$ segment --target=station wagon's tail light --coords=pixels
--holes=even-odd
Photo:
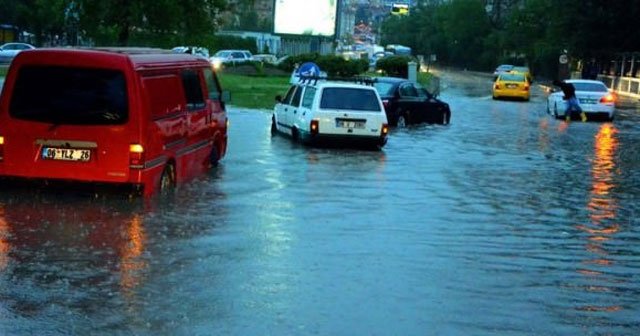
[[[0,161],[3,161],[4,153],[4,136],[0,136]]]
[[[144,154],[144,149],[142,145],[138,144],[131,144],[129,149],[130,153],[129,158],[130,156],[130,167],[133,168],[143,168],[145,159]]]
[[[319,121],[317,120],[311,120],[310,125],[310,133],[313,135],[317,135],[319,132]]]
[[[603,97],[600,99],[600,103],[611,103],[615,102],[615,98],[613,94],[607,94],[607,95]]]
[[[381,129],[381,135],[382,137],[387,136],[387,133],[388,135],[389,129],[388,124],[384,123],[383,122]]]

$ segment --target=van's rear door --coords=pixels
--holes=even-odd
[[[18,71],[6,92],[10,94],[7,113],[3,111],[2,122],[6,124],[0,127],[0,131],[5,138],[4,159],[0,168],[0,173],[4,175],[40,178],[51,178],[109,182],[123,182],[129,178],[129,145],[131,141],[131,122],[129,94],[125,71],[92,66],[19,64]],[[55,64],[55,53],[50,60]]]

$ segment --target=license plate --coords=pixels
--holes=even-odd
[[[338,127],[345,128],[352,128],[350,129],[356,128],[360,129],[361,128],[365,128],[365,122],[359,121],[355,121],[341,120],[337,122],[338,126]]]
[[[91,152],[89,149],[71,149],[65,148],[43,147],[41,155],[42,159],[52,160],[73,161],[77,161],[86,162],[90,160]]]
[[[517,88],[517,85],[515,84],[508,84],[507,86],[508,88],[513,89]]]
[[[579,102],[585,104],[596,104],[597,100],[591,99],[579,99]]]

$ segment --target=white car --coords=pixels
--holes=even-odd
[[[217,52],[209,59],[211,63],[216,69],[220,68],[224,64],[234,64],[249,62],[253,61],[253,56],[250,51],[246,50],[221,50]]]
[[[386,144],[388,132],[388,123],[382,102],[374,86],[351,82],[328,81],[323,79],[304,79],[292,85],[284,98],[277,96],[272,119],[271,133],[280,133],[290,136],[293,140],[312,145],[325,144],[348,146],[362,146],[380,148]]]
[[[567,83],[571,83],[574,87],[580,106],[587,116],[588,120],[601,119],[612,121],[615,115],[615,105],[616,97],[606,86],[603,82],[595,80],[589,80],[576,79],[572,80],[566,80]],[[558,118],[565,118],[566,102],[563,98],[563,91],[555,90],[548,96],[547,105],[547,112]]]
[[[20,52],[24,50],[28,50],[35,49],[35,47],[31,45],[26,43],[21,43],[14,42],[10,43],[7,43],[0,46],[0,63],[10,63],[16,55]]]

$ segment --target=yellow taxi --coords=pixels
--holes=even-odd
[[[493,99],[506,98],[519,98],[528,101],[530,98],[530,83],[525,74],[519,73],[504,73],[499,75],[493,86]]]

